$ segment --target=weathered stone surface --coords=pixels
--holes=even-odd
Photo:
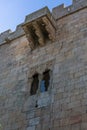
[[[56,30],[55,41],[53,42],[49,40],[42,46],[36,47],[32,52],[28,41],[22,27],[24,23],[18,26],[15,32],[10,32],[9,30],[1,34],[0,35],[0,129],[3,130],[87,130],[87,7],[87,0],[73,0],[73,5],[69,7],[63,9],[63,4],[59,7],[54,8],[52,14],[52,18],[50,18],[53,22],[53,18],[55,18],[56,26]],[[40,82],[43,78],[43,73],[48,69],[50,69],[50,78],[48,90],[42,93],[40,91]],[[30,91],[33,77],[37,72],[39,76],[38,79],[39,81],[38,90],[35,95],[30,95]],[[30,20],[34,20],[41,16],[46,15],[48,9],[46,8],[45,12],[43,12],[43,8],[41,11],[26,17],[25,23],[29,22]],[[37,30],[39,31],[39,37],[40,39],[41,30]]]

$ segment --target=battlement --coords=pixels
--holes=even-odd
[[[16,30],[13,32],[10,30],[8,30],[0,34],[0,45],[2,45],[6,43],[8,43],[13,40],[24,35],[25,35],[25,33],[23,29],[22,25],[27,24],[27,22],[30,22],[41,17],[45,15],[49,16],[47,17],[53,20],[52,18],[55,18],[53,19],[57,20],[61,18],[76,12],[77,11],[78,11],[84,8],[87,8],[87,0],[73,0],[72,5],[71,5],[67,7],[64,6],[64,4],[62,4],[54,8],[53,9],[51,13],[50,10],[46,7],[35,12],[31,14],[26,16],[24,23],[21,24],[17,26]]]
[[[19,37],[24,35],[25,34],[21,26],[23,24],[21,24],[17,26],[15,31],[13,32],[10,30],[8,30],[0,34],[0,45],[7,43],[8,43],[13,40]]]
[[[87,1],[85,0],[73,0],[72,5],[71,5],[67,7],[64,6],[64,4],[62,4],[54,8],[53,7],[52,14],[53,16],[56,20],[68,15],[69,15],[76,12],[77,11],[78,11],[84,8],[87,8]]]

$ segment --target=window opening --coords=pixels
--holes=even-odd
[[[30,93],[31,95],[35,95],[37,91],[39,83],[38,74],[35,74],[33,77],[33,81],[32,81]]]
[[[50,70],[48,70],[43,73],[43,78],[40,85],[40,91],[43,92],[47,91],[49,86],[50,78]]]

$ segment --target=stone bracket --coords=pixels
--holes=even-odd
[[[51,40],[52,42],[55,41],[55,29],[56,31],[55,26],[53,20],[53,18],[50,12],[47,7],[46,7],[38,11],[36,11],[36,12],[28,16],[27,17],[24,24],[22,26],[24,30],[26,36],[29,42],[29,44],[32,51],[34,49],[38,46],[44,46],[48,40]],[[35,19],[33,18],[34,16],[35,18]],[[41,10],[41,14],[40,12]],[[30,16],[32,15],[32,17]]]

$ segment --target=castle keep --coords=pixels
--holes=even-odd
[[[9,30],[0,34],[0,130],[87,130],[87,0],[73,0],[72,5],[65,8],[63,4],[54,8],[51,13],[47,7],[45,7],[25,17],[25,22],[17,26],[16,30],[13,33]]]

